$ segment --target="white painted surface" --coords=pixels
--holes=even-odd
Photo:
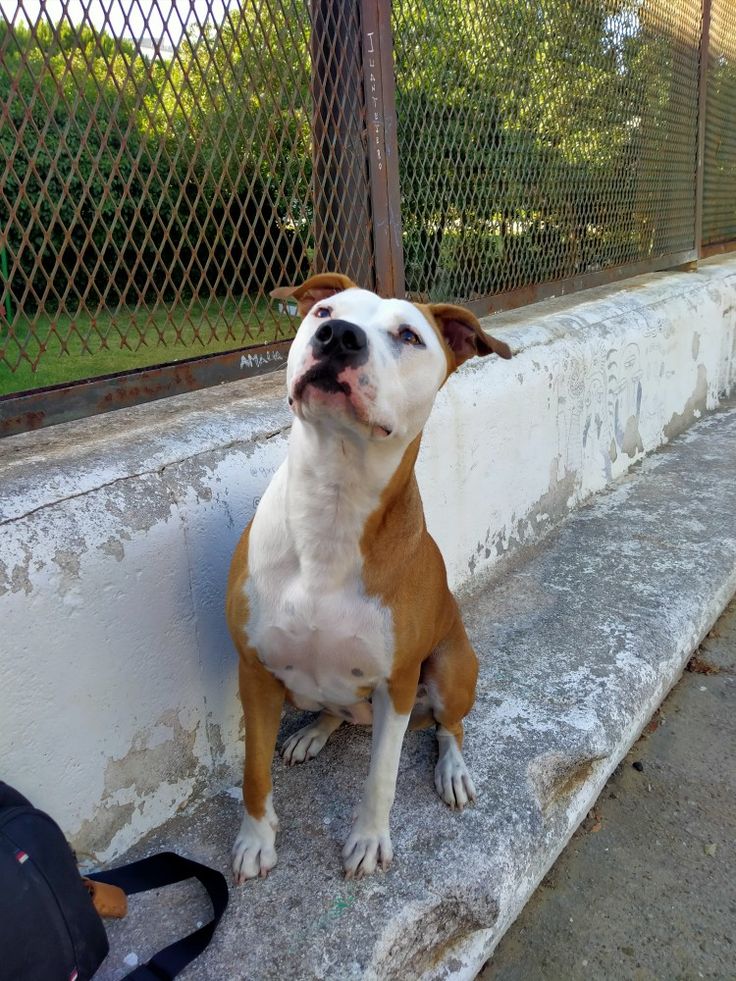
[[[279,378],[239,383],[6,440],[0,446],[0,623],[0,774],[56,817],[81,853],[107,860],[183,806],[236,782],[242,756],[235,659],[224,624],[223,597],[231,550],[286,449],[288,419]],[[494,358],[467,364],[440,393],[428,426],[418,469],[429,525],[445,556],[452,586],[458,586],[517,544],[531,542],[568,511],[710,408],[736,383],[736,258],[706,262],[697,273],[659,274],[494,318],[493,330],[520,352],[507,364]]]
[[[418,468],[430,529],[445,556],[451,583],[457,587],[471,574],[489,566],[509,547],[532,541],[573,506],[626,472],[632,464],[714,407],[736,381],[736,261],[729,259],[698,273],[677,273],[637,278],[635,287],[608,291],[606,298],[549,303],[493,318],[493,329],[519,352],[510,362],[471,361],[445,388],[436,403],[426,432]]]

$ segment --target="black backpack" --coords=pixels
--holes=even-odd
[[[6,981],[89,981],[108,953],[109,946],[103,923],[80,876],[74,856],[59,827],[49,816],[34,807],[20,793],[0,781],[0,976]],[[168,851],[119,868],[87,876],[92,880],[120,887],[127,895],[196,877],[208,891],[213,907],[213,919],[195,932],[172,944],[126,976],[137,981],[169,981],[207,947],[228,903],[228,890],[224,876],[217,871]]]

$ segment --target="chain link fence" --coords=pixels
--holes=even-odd
[[[69,3],[52,22],[50,4],[18,4],[12,17],[0,23],[0,218],[4,324],[0,350],[2,393],[286,339],[293,335],[294,319],[266,299],[275,284],[299,280],[317,266],[348,266],[369,277],[371,266],[370,224],[367,197],[357,223],[341,199],[359,199],[366,182],[364,153],[334,152],[328,143],[332,124],[344,125],[343,106],[333,100],[342,76],[360,72],[360,41],[356,10],[348,4],[305,5],[297,0],[224,6],[194,2],[170,5],[166,21],[143,22],[137,4],[94,1],[86,5]],[[356,101],[347,122],[357,130],[364,106]],[[350,39],[341,46],[325,43],[335,36]]]
[[[163,6],[124,0],[0,0],[0,429],[9,432],[279,366],[296,325],[291,311],[267,299],[270,288],[330,267],[347,273],[364,286],[421,299],[455,299],[486,312],[637,272],[680,264],[698,257],[699,239],[710,249],[736,239],[736,0],[429,0],[196,0]],[[705,163],[697,173],[699,139]]]
[[[521,303],[535,296],[527,287],[694,249],[695,176],[700,0],[570,4],[567,0],[520,3],[484,0],[460,6],[448,0],[395,0],[394,11],[399,147],[407,289],[418,297],[472,299],[518,292]]]
[[[712,0],[706,70],[705,149],[704,158],[702,241],[705,246],[716,246],[736,240],[736,3],[731,0]]]

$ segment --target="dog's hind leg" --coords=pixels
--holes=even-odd
[[[437,793],[452,808],[462,808],[476,797],[475,787],[462,755],[463,731],[463,720],[473,706],[478,669],[477,659],[458,615],[449,633],[425,662],[422,669],[422,681],[426,684],[434,717],[438,724],[437,734],[439,754],[434,776]]]
[[[281,753],[285,763],[291,765],[304,762],[317,756],[324,746],[330,736],[342,723],[341,719],[323,711],[316,720],[294,733],[287,739],[282,748]]]

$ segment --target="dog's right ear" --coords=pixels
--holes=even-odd
[[[314,304],[347,289],[357,288],[355,283],[348,277],[341,274],[328,272],[314,275],[298,286],[292,286],[278,287],[271,291],[270,296],[277,299],[287,300],[292,299],[296,300],[299,314],[301,318],[305,317]]]

